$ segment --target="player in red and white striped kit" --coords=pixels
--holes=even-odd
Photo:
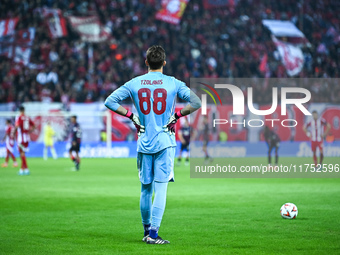
[[[33,122],[29,117],[25,115],[25,108],[22,106],[19,107],[20,114],[16,119],[14,131],[17,135],[17,141],[21,159],[21,167],[19,171],[19,175],[29,175],[29,170],[27,165],[25,153],[28,151],[29,139],[29,134],[34,130],[35,126]]]
[[[4,163],[0,166],[5,167],[9,166],[8,165],[9,157],[11,157],[13,161],[13,166],[16,167],[18,166],[16,159],[14,155],[14,137],[13,130],[14,132],[14,127],[11,123],[11,120],[7,118],[6,123],[5,135],[3,139],[4,140],[6,141],[6,154],[5,163]]]
[[[307,135],[311,140],[311,146],[313,154],[313,159],[316,166],[317,164],[317,159],[316,152],[317,148],[319,148],[320,154],[320,159],[319,163],[322,164],[323,158],[324,157],[323,152],[323,141],[326,136],[328,133],[331,127],[329,123],[327,123],[325,119],[321,118],[319,118],[317,111],[313,111],[312,113],[313,119],[309,122],[303,128]],[[326,126],[326,130],[324,130],[325,128]]]

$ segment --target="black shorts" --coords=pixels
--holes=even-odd
[[[74,146],[72,143],[70,150],[68,151],[73,152],[71,151],[79,152],[80,150],[80,143],[77,142]]]
[[[180,150],[183,151],[189,151],[189,143],[184,143],[186,144],[181,143]]]
[[[278,149],[279,147],[280,142],[278,141],[272,141],[269,145],[269,150],[270,152],[273,148]]]

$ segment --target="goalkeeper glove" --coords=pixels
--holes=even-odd
[[[180,117],[184,117],[183,116],[181,113],[181,111],[179,111],[177,112],[171,116],[166,125],[163,126],[163,128],[165,132],[169,132],[170,135],[175,135],[175,126],[177,122]]]
[[[140,136],[142,132],[143,134],[145,131],[145,127],[142,125],[141,124],[139,119],[138,116],[134,115],[132,112],[128,111],[127,112],[125,116],[132,120],[133,123],[137,130],[137,132],[138,136]]]

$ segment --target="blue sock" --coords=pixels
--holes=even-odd
[[[151,228],[150,231],[149,236],[154,239],[158,237],[158,228],[154,229],[155,228]]]
[[[153,189],[153,183],[149,183],[151,184],[141,184],[141,189],[140,204],[140,208],[143,226],[144,226],[144,235],[148,234],[150,228],[151,218],[152,199]]]
[[[154,188],[155,194],[153,203],[152,208],[152,217],[151,224],[150,237],[155,238],[157,238],[158,234],[158,230],[160,226],[164,212],[166,203],[166,195],[168,183],[164,183],[154,182]]]

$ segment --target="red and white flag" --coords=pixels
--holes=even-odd
[[[52,38],[56,38],[63,37],[67,35],[66,20],[62,15],[62,14],[61,10],[57,9],[49,8],[39,8],[37,10],[45,20],[46,24],[48,28],[50,37]]]
[[[13,61],[19,64],[21,64],[27,66],[29,64],[31,53],[31,48],[29,47],[24,47],[16,46],[14,52],[14,56]]]
[[[23,29],[15,32],[15,34],[10,35],[0,38],[0,55],[3,55],[10,59],[19,64],[28,65],[30,61],[31,51],[31,47],[32,47],[35,35],[35,28],[31,28],[27,29]]]
[[[189,0],[162,0],[162,6],[160,10],[156,13],[156,19],[164,21],[175,25],[179,24]]]
[[[33,44],[34,39],[35,35],[35,28],[31,28],[27,29],[23,29],[18,31],[15,35],[15,40],[14,44],[15,44],[13,56],[13,61],[17,63],[22,64],[26,66],[28,65],[30,61],[31,51],[31,47]]]
[[[99,20],[98,16],[81,17],[71,16],[69,17],[68,18],[70,23],[73,29],[77,32],[78,32],[82,40],[88,42],[101,42],[106,40],[110,38],[111,34],[109,30],[102,25]]]
[[[298,74],[302,70],[304,63],[304,57],[301,49],[291,44],[280,41],[274,36],[272,36],[273,41],[276,46],[281,58],[281,61],[285,67],[286,71],[289,76],[293,76]]]
[[[35,28],[32,27],[27,29],[22,29],[16,32],[15,35],[15,40],[14,44],[22,46],[24,46],[28,47],[33,45],[33,43],[35,36]]]
[[[299,30],[295,25],[295,24],[290,21],[272,20],[268,20],[264,19],[266,20],[262,20],[262,24],[269,29],[273,36],[280,39],[281,38],[285,38],[285,40],[291,44],[296,45],[309,45],[309,43],[302,31]]]
[[[8,19],[0,20],[0,37],[1,37],[14,34],[15,30],[15,27],[19,19],[20,18],[11,18],[13,19]]]

